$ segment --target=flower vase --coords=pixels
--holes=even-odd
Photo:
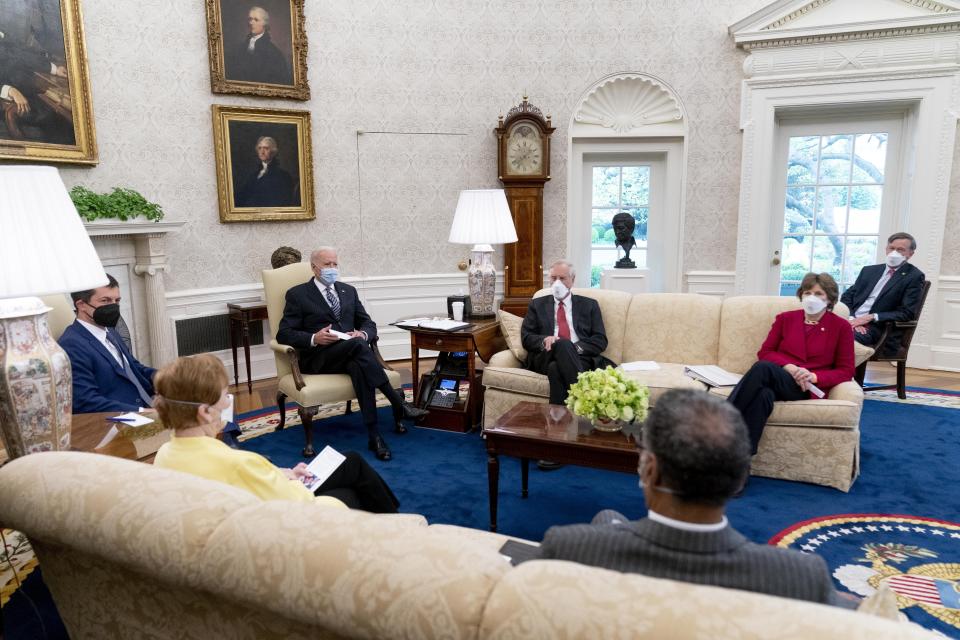
[[[598,418],[600,417],[591,419],[592,426],[599,431],[608,432],[617,432],[622,430],[623,426],[623,422],[620,420],[605,418]]]

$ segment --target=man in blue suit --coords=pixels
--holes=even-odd
[[[108,285],[99,288],[71,293],[77,316],[76,321],[66,329],[58,341],[69,356],[73,374],[73,413],[86,413],[120,411],[129,412],[152,406],[154,370],[137,361],[115,329],[120,317],[120,290],[116,280],[108,274]]]
[[[879,348],[878,342],[883,332],[883,323],[914,320],[922,293],[925,277],[923,272],[908,262],[916,250],[916,241],[909,233],[899,232],[888,237],[885,263],[863,267],[854,284],[843,293],[840,300],[851,310],[849,319],[854,331],[855,340],[865,345]],[[892,330],[883,347],[887,352],[895,352],[899,346],[902,331]]]

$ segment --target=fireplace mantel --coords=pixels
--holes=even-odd
[[[122,295],[130,300],[129,313],[133,317],[128,319],[137,356],[142,361],[157,367],[177,357],[173,343],[171,325],[166,309],[166,294],[162,273],[168,270],[165,245],[167,234],[178,232],[186,223],[182,222],[114,221],[85,222],[84,227],[89,235],[106,270],[120,282]]]

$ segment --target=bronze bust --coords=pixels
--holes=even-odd
[[[636,263],[630,259],[630,251],[636,244],[633,234],[636,226],[636,222],[632,215],[624,211],[615,214],[612,220],[612,227],[614,231],[616,239],[616,246],[622,247],[625,253],[624,257],[617,261],[614,268],[623,269],[631,269],[636,268]]]

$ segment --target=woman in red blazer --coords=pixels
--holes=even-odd
[[[828,273],[807,273],[796,293],[804,308],[778,314],[768,335],[757,354],[758,360],[735,387],[729,399],[741,412],[748,428],[752,450],[755,454],[767,420],[772,412],[775,400],[791,401],[824,397],[832,387],[852,379],[854,374],[854,345],[853,332],[848,321],[831,312],[839,297],[839,286]]]

